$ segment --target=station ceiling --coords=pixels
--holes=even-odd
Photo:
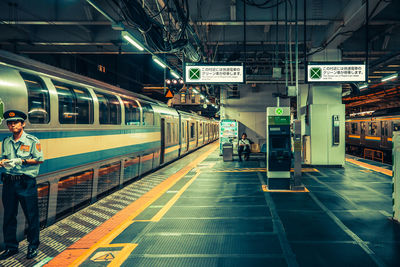
[[[206,62],[246,62],[247,81],[257,83],[285,83],[285,74],[278,80],[272,77],[272,67],[280,67],[284,70],[287,61],[290,71],[294,66],[297,46],[300,69],[304,68],[304,55],[328,48],[339,48],[342,52],[342,61],[366,61],[368,48],[369,79],[370,87],[361,93],[366,94],[372,91],[400,90],[400,79],[391,82],[381,83],[381,78],[400,72],[400,0],[368,0],[369,15],[367,28],[365,0],[226,0],[37,0],[33,1],[13,0],[0,0],[0,48],[34,57],[41,55],[96,55],[112,57],[112,55],[126,56],[131,61],[144,61],[144,55],[151,59],[150,53],[139,51],[124,40],[121,35],[121,29],[128,31],[154,55],[161,57],[176,71],[181,72],[183,62],[199,61]],[[130,77],[129,73],[124,72],[125,76],[141,86],[148,81],[141,76]],[[351,96],[344,97],[345,103],[364,102]],[[390,106],[394,99],[392,94],[387,100],[385,96],[380,99]],[[343,85],[344,93],[352,88],[348,85]]]

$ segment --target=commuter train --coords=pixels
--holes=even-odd
[[[20,110],[28,114],[25,130],[40,139],[45,159],[37,179],[38,183],[41,227],[45,227],[112,191],[150,171],[160,167],[218,138],[218,122],[204,117],[176,110],[150,98],[133,93],[114,86],[0,50],[0,117],[4,111],[11,109]],[[0,131],[0,141],[11,134],[3,122]],[[23,220],[20,224],[24,226]]]
[[[400,130],[400,108],[389,108],[391,109],[378,110],[367,116],[350,118],[346,120],[346,153],[354,154],[359,156],[363,156],[391,163],[392,147],[392,139],[393,131],[397,131]]]

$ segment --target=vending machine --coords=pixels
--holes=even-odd
[[[223,153],[223,145],[226,144],[231,144],[234,152],[237,151],[238,139],[238,122],[235,120],[224,119],[220,121],[220,155],[224,154]]]

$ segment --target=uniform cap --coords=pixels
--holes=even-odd
[[[7,110],[3,115],[4,118],[6,122],[13,121],[25,121],[27,119],[27,115],[23,112],[16,110]]]

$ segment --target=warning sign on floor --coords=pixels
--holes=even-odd
[[[100,251],[102,252],[97,252],[90,260],[94,262],[110,262],[115,258],[118,253],[118,251]]]

